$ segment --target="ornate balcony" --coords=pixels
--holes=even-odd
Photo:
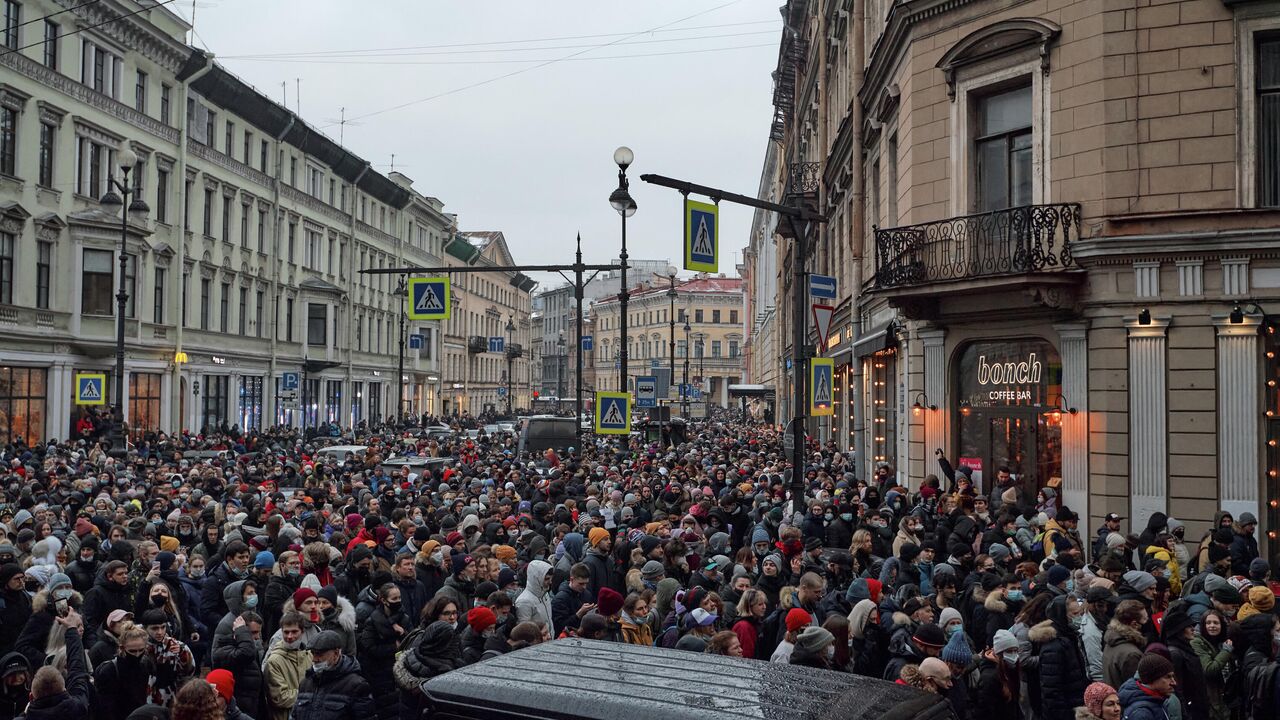
[[[1081,210],[1077,203],[1024,206],[910,226],[876,230],[876,289],[909,288],[949,282],[1066,271],[1076,269],[1071,247],[1079,237]]]

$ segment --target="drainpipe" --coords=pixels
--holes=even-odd
[[[290,114],[289,119],[282,131],[273,138],[275,163],[272,190],[273,236],[271,260],[271,283],[270,300],[273,304],[273,311],[269,322],[270,332],[269,375],[264,385],[263,398],[264,407],[263,414],[270,418],[273,426],[279,410],[275,407],[276,393],[276,376],[278,369],[278,335],[280,271],[281,265],[281,231],[284,218],[280,204],[283,158],[281,142],[296,123],[296,116]],[[299,388],[300,395],[304,389]],[[302,410],[305,417],[305,406]]]
[[[180,83],[179,111],[180,115],[178,151],[179,210],[182,214],[181,230],[176,249],[178,274],[177,285],[180,300],[176,325],[175,344],[175,358],[184,348],[184,325],[181,308],[187,299],[185,295],[188,290],[185,286],[186,238],[189,228],[187,180],[188,150],[188,97],[191,83],[199,79],[213,69],[214,54],[208,52],[205,65]],[[182,366],[176,362],[172,362],[170,405],[170,429],[179,434],[185,426],[182,410],[185,398],[181,386]]]
[[[855,0],[853,7],[852,48],[855,59],[852,75],[852,90],[849,109],[851,134],[851,198],[853,235],[861,240],[856,253],[857,265],[853,274],[853,286],[860,288],[865,271],[864,266],[867,260],[861,253],[867,247],[865,235],[865,189],[864,164],[862,160],[862,108],[859,98],[865,75],[865,28],[866,0]],[[861,315],[856,298],[851,301],[850,316],[853,332],[851,344],[849,397],[853,410],[853,447],[864,466],[868,468],[865,437],[865,417],[862,360],[851,352],[854,345],[861,337]]]

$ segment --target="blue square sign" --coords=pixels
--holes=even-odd
[[[408,281],[408,317],[413,320],[445,320],[449,318],[451,306],[450,279],[446,278],[415,278]]]

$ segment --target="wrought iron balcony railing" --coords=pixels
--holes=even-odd
[[[1075,267],[1071,246],[1079,237],[1081,209],[1077,203],[1023,206],[916,225],[876,230],[876,285],[880,288],[903,287],[945,281],[1062,270]]]

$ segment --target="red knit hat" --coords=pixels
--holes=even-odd
[[[294,592],[292,597],[295,610],[299,609],[302,603],[308,599],[316,597],[316,594],[311,588],[303,587]]]
[[[483,632],[490,627],[496,624],[497,620],[495,613],[489,608],[481,606],[471,609],[466,615],[466,620],[472,631],[478,634]]]
[[[229,670],[223,669],[216,669],[209,672],[205,678],[208,683],[213,686],[218,695],[222,697],[224,701],[230,703],[234,695],[235,678]]]
[[[877,579],[867,579],[867,583],[871,600],[879,605],[882,589],[882,583]]]
[[[788,632],[795,632],[811,623],[812,617],[808,612],[800,608],[793,608],[785,615],[785,622]]]

